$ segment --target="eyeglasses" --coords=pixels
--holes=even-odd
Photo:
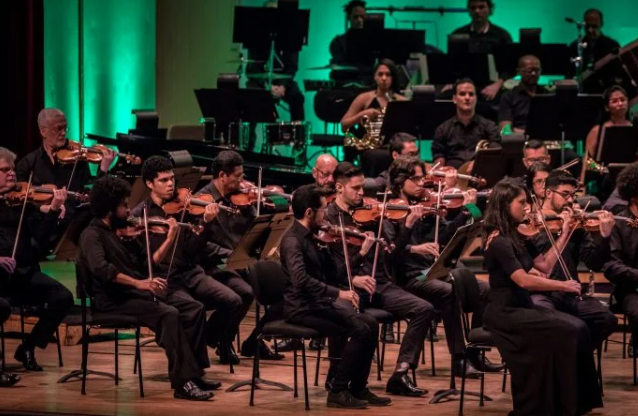
[[[542,70],[541,68],[531,68],[529,69],[521,69],[520,72],[522,74],[530,74],[528,75],[535,74],[539,74],[543,71]]]
[[[332,172],[325,172],[318,169],[316,169],[319,174],[324,178],[327,178],[334,175],[333,174]]]
[[[532,182],[534,186],[544,186],[545,182],[545,179],[536,179]]]
[[[413,182],[418,183],[422,183],[426,181],[426,177],[424,176],[413,176],[411,177],[407,178]]]
[[[0,167],[0,172],[5,173],[3,174],[8,174],[9,172],[14,171],[14,167],[12,166],[7,166],[3,167]]]
[[[576,195],[576,193],[574,192],[563,191],[559,191],[555,189],[550,189],[554,192],[558,194],[562,197],[567,200],[570,199],[575,199]]]
[[[537,163],[539,162],[544,163],[548,163],[550,159],[550,157],[548,156],[540,156],[542,157],[532,158],[525,158],[525,161],[531,164]]]

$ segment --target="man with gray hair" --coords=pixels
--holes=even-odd
[[[73,297],[70,291],[57,281],[42,273],[37,259],[47,244],[48,236],[56,226],[58,217],[66,198],[66,189],[55,190],[51,203],[44,209],[39,209],[31,204],[26,205],[21,229],[19,226],[22,209],[20,202],[14,207],[7,195],[16,188],[16,174],[14,168],[15,154],[5,148],[0,147],[0,197],[4,201],[0,203],[0,272],[0,296],[10,298],[15,305],[37,306],[41,311],[39,320],[15,352],[15,359],[23,364],[27,371],[42,371],[42,367],[36,362],[34,347],[45,348],[69,309],[73,304]]]

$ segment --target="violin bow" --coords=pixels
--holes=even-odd
[[[440,216],[439,215],[435,215],[435,226],[434,243],[438,245],[439,235]],[[441,195],[442,186],[442,182],[440,180],[438,183],[438,187],[437,202],[436,207],[437,213],[440,209]]]
[[[262,189],[262,168],[260,165],[258,172],[258,183],[257,196],[257,200],[256,215],[259,216],[260,214],[261,207]]]
[[[343,223],[343,215],[340,211],[339,216],[340,230],[341,232],[342,244],[344,252],[344,256],[347,274],[349,286],[350,291],[354,292],[353,279],[349,259],[348,245],[347,244],[345,230]],[[353,305],[356,312],[359,313],[359,309]]]
[[[382,208],[377,235],[377,241],[380,241],[383,228],[383,222],[386,213],[387,203],[388,190],[386,188],[384,195],[382,204]],[[371,277],[375,279],[379,255],[380,245],[379,243],[376,243],[373,263]],[[370,295],[370,300],[372,300],[372,295]]]
[[[143,208],[143,215],[145,234],[145,238],[147,253],[148,268],[149,276],[148,280],[152,282],[153,269],[152,256],[151,252],[149,232],[148,222],[147,207],[146,203]],[[153,298],[154,302],[158,301],[154,293]]]
[[[15,239],[13,248],[11,258],[15,260],[16,255],[23,222],[25,212],[29,194],[31,188],[33,176],[33,171],[31,171],[27,185],[25,196],[22,207]]]
[[[173,249],[172,251],[168,269],[166,276],[167,282],[170,276],[174,259],[176,253],[176,249],[178,244],[181,231],[181,225],[178,229],[173,245]],[[186,208],[190,202],[186,202],[184,210],[183,208],[180,218],[180,223],[184,223],[185,215],[187,210]],[[190,201],[191,192],[189,188],[188,201]]]

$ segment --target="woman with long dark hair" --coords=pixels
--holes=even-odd
[[[582,415],[594,408],[603,406],[593,358],[589,331],[585,323],[579,319],[564,313],[534,306],[530,298],[530,291],[560,291],[580,295],[580,284],[576,281],[560,281],[548,279],[546,273],[550,272],[556,262],[556,254],[551,250],[544,255],[537,252],[534,245],[522,239],[517,232],[517,225],[524,220],[527,202],[525,190],[514,180],[506,179],[501,181],[493,188],[484,220],[485,267],[488,271],[491,289],[490,303],[485,312],[484,325],[492,334],[495,343],[511,372],[512,390],[514,409],[509,415]]]

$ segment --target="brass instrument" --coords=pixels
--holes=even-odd
[[[375,117],[364,116],[361,124],[365,132],[360,138],[348,131],[346,132],[344,146],[353,146],[360,150],[378,149],[383,143],[384,139],[381,135],[381,130],[383,123],[387,105],[381,109],[381,114]],[[392,96],[388,92],[386,95],[388,103],[392,101]]]

